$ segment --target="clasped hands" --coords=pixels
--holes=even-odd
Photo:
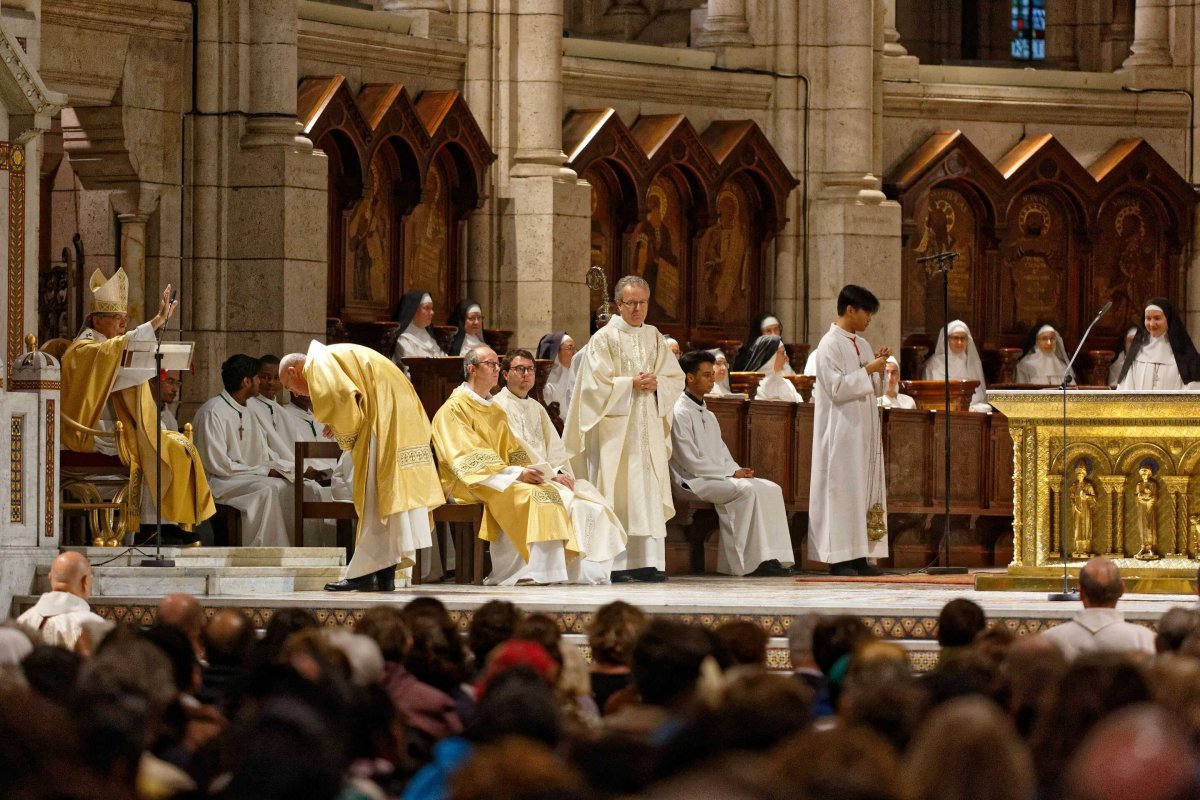
[[[540,485],[546,483],[545,478],[542,472],[531,467],[523,469],[517,481],[534,485]],[[564,486],[569,489],[573,490],[574,486],[574,480],[570,475],[563,473],[558,473],[552,480]]]
[[[636,389],[646,392],[655,392],[657,389],[657,377],[654,373],[644,372],[639,372],[633,380],[633,384]]]

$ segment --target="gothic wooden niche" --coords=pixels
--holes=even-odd
[[[931,345],[942,322],[940,278],[928,278],[917,258],[949,249],[959,254],[949,284],[951,318],[961,318],[970,325],[977,344],[985,353],[1022,346],[1030,327],[1041,320],[1057,326],[1070,352],[1100,306],[1111,299],[1115,306],[1093,333],[1089,349],[1112,349],[1119,335],[1137,320],[1143,301],[1158,295],[1179,303],[1183,287],[1178,280],[1196,198],[1189,184],[1142,139],[1123,140],[1085,170],[1051,134],[1026,138],[994,165],[988,162],[960,131],[937,131],[896,169],[884,186],[888,194],[901,202],[903,255],[902,330],[905,345]]]
[[[495,157],[460,94],[454,91],[425,91],[414,104],[401,84],[366,84],[354,97],[344,76],[304,78],[298,89],[299,118],[316,146],[327,152],[329,167],[329,273],[327,314],[344,323],[352,339],[376,346],[377,333],[371,324],[391,320],[401,294],[413,288],[423,288],[435,298],[436,322],[443,322],[459,296],[464,274],[460,246],[462,222],[482,201],[485,172]]]
[[[564,124],[564,146],[571,166],[592,184],[592,263],[605,269],[611,285],[623,274],[643,275],[652,285],[650,320],[664,331],[693,346],[714,346],[718,341],[741,338],[751,316],[758,313],[767,294],[765,266],[771,241],[786,221],[786,198],[797,182],[755,123],[748,121],[716,121],[700,135],[683,115],[644,116],[628,129],[612,109],[572,111]],[[599,295],[592,295],[593,306],[599,305]]]

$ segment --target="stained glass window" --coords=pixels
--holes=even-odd
[[[1011,0],[1011,55],[1015,60],[1045,60],[1045,37],[1046,23],[1045,0]]]

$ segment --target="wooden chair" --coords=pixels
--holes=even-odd
[[[304,547],[304,519],[335,519],[337,529],[337,546],[346,548],[348,560],[352,557],[356,542],[357,513],[352,501],[308,501],[304,499],[303,478],[305,461],[309,459],[338,459],[342,451],[334,441],[318,442],[297,441],[295,445],[295,458],[296,484],[294,512],[296,546]]]
[[[484,509],[481,503],[466,504],[446,504],[434,510],[433,518],[442,552],[445,553],[445,542],[449,537],[454,543],[456,560],[455,583],[482,585],[487,557],[487,542],[478,537]],[[413,584],[420,584],[421,566],[420,551],[413,572]]]

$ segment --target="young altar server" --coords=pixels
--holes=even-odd
[[[562,497],[575,531],[580,557],[567,564],[568,582],[579,584],[609,584],[613,559],[625,549],[626,533],[611,507],[590,483],[574,476],[561,439],[543,405],[528,395],[536,382],[536,368],[532,354],[522,349],[509,350],[502,363],[502,382],[506,385],[493,399],[506,413],[510,430],[524,448],[532,463],[548,465],[553,475],[567,478],[553,487]]]
[[[463,299],[455,308],[448,320],[448,325],[458,328],[451,342],[450,354],[460,356],[465,355],[466,351],[473,347],[485,344],[483,337],[483,328],[484,324],[482,311],[480,305],[472,299]]]
[[[576,376],[575,365],[576,346],[573,339],[564,331],[556,331],[543,336],[537,345],[536,358],[554,361],[550,373],[543,388],[543,400],[547,405],[553,402],[559,403],[559,414],[561,419],[565,420],[568,414]]]
[[[1034,324],[1026,341],[1024,355],[1017,365],[1016,372],[1017,383],[1051,386],[1059,386],[1067,369],[1067,357],[1061,337],[1053,326],[1046,324]],[[1068,383],[1074,384],[1075,380],[1073,372]]]
[[[547,464],[534,464],[531,456],[510,430],[506,413],[490,394],[500,374],[499,358],[490,347],[482,346],[471,349],[464,358],[465,381],[450,396],[433,418],[433,442],[444,492],[455,502],[482,503],[485,510],[479,536],[491,542],[492,571],[485,581],[488,585],[551,584],[568,581],[567,563],[580,552],[560,486],[569,489],[573,482],[569,476],[555,473]]]
[[[400,369],[373,349],[351,344],[323,345],[313,340],[306,354],[292,353],[283,358],[280,365],[281,384],[292,394],[311,398],[314,416],[327,424],[334,439],[353,462],[353,501],[358,517],[357,544],[344,579],[324,586],[327,591],[390,591],[395,588],[396,568],[411,567],[417,550],[431,547],[430,512],[445,502],[429,442],[431,433],[428,418],[411,384]]]
[[[395,363],[402,364],[402,357],[443,357],[447,355],[442,349],[429,329],[434,317],[433,301],[431,295],[423,290],[415,290],[405,294],[401,299],[395,318],[399,332],[396,341],[392,358]]]
[[[890,351],[886,346],[874,354],[869,343],[858,335],[867,329],[880,303],[868,289],[850,284],[841,289],[837,302],[838,317],[815,350],[814,423],[810,481],[809,556],[829,564],[833,575],[841,576],[881,574],[865,560],[887,556],[886,503],[880,415],[875,399],[881,392],[881,378]]]
[[[290,436],[290,430],[284,416],[283,407],[276,400],[280,384],[278,372],[279,358],[268,353],[259,358],[258,393],[247,401],[247,405],[258,421],[260,427],[266,434],[270,448],[277,458],[289,462],[294,461],[294,440]]]
[[[917,406],[913,397],[899,392],[900,376],[900,370],[899,363],[894,356],[889,355],[885,367],[885,373],[886,387],[884,392],[878,399],[878,406],[887,408],[908,409],[916,409]]]
[[[780,320],[771,313],[764,313],[759,315],[751,322],[747,335],[734,360],[733,371],[756,371],[748,365],[751,351],[761,336],[777,336],[782,340],[782,326]],[[781,374],[788,375],[795,374],[789,362],[785,364]]]
[[[715,504],[720,526],[717,568],[718,573],[738,576],[777,577],[791,575],[794,559],[782,491],[778,484],[755,476],[752,469],[740,467],[733,459],[722,438],[718,419],[705,405],[704,399],[715,383],[714,356],[709,351],[690,351],[679,362],[685,374],[686,390],[676,402],[673,410],[671,472],[674,485],[682,493]]]
[[[804,403],[803,396],[799,393],[783,371],[788,359],[785,347],[780,337],[772,335],[763,335],[756,341],[747,358],[748,371],[761,373],[765,376],[758,385],[755,395],[756,400],[775,400],[798,403]]]
[[[1116,386],[1122,373],[1128,354],[1139,328],[1135,326],[1129,328],[1121,340],[1122,344],[1117,348],[1118,354],[1110,366],[1108,374],[1108,385],[1112,386]]]
[[[934,354],[926,360],[923,372],[925,380],[941,381],[945,379],[944,369],[947,361],[949,362],[949,380],[975,380],[979,382],[972,397],[970,411],[985,412],[991,410],[986,398],[986,383],[980,358],[968,326],[960,320],[953,320],[940,332]],[[947,353],[947,339],[949,343],[949,352]]]
[[[1182,320],[1166,298],[1154,298],[1145,306],[1142,322],[1131,346],[1117,385],[1118,390],[1137,390],[1160,391],[1200,389],[1200,358]]]

